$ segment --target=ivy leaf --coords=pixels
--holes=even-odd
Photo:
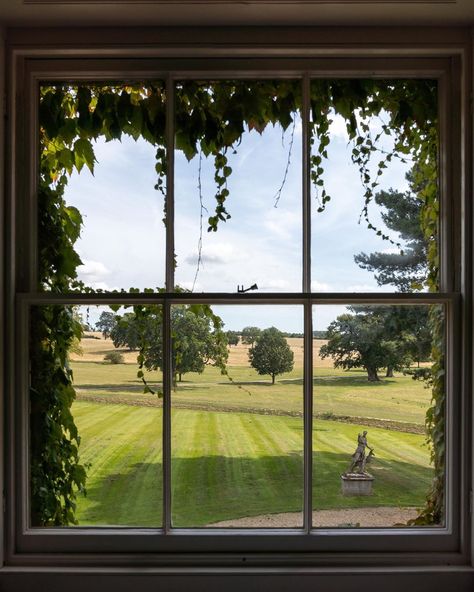
[[[93,175],[94,171],[94,164],[96,161],[91,141],[81,138],[76,140],[74,144],[75,162],[76,167],[79,173],[85,164]]]

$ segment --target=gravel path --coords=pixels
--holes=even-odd
[[[398,524],[404,524],[418,515],[418,510],[414,508],[372,507],[365,508],[313,511],[313,525],[317,527],[389,527]],[[284,528],[301,527],[302,519],[301,513],[288,513],[270,514],[218,522],[208,526],[217,527],[256,528]]]

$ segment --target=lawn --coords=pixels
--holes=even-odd
[[[378,383],[369,383],[364,372],[356,370],[346,372],[329,368],[316,369],[313,382],[314,410],[316,414],[330,414],[363,418],[372,418],[414,423],[423,426],[426,412],[431,396],[430,391],[409,376],[398,375],[394,378],[382,380]],[[260,376],[251,368],[230,366],[228,370],[233,383],[216,369],[209,366],[203,374],[190,373],[185,375],[177,390],[171,395],[175,406],[199,407],[240,411],[270,411],[278,413],[299,414],[303,408],[303,389],[301,368],[297,368],[290,373],[277,378],[277,383],[272,386],[269,377]],[[160,405],[160,401],[152,395],[143,393],[143,384],[136,376],[137,367],[133,364],[110,365],[99,362],[74,362],[72,366],[80,397],[111,402],[150,405]],[[161,388],[161,375],[157,372],[151,372],[147,378],[154,387]]]
[[[279,377],[273,387],[268,376],[259,376],[252,368],[233,364],[229,369],[232,382],[213,368],[207,368],[203,374],[187,374],[172,395],[172,518],[175,527],[201,526],[224,520],[294,511],[295,526],[300,525],[303,495],[303,408],[302,371],[299,365],[290,373]],[[373,384],[359,371],[344,372],[318,364],[317,357],[314,379],[313,483],[313,509],[386,506],[397,507],[421,507],[433,476],[429,463],[429,451],[422,433],[425,414],[431,395],[422,384],[402,375]],[[162,400],[155,395],[145,394],[131,357],[126,364],[112,365],[99,361],[105,347],[93,339],[94,353],[72,362],[78,397],[72,409],[81,437],[81,460],[88,465],[88,495],[79,499],[77,516],[81,525],[115,525],[160,526],[162,513]],[[340,474],[346,469],[357,442],[357,434],[364,428],[369,430],[368,438],[377,456],[370,469],[375,477],[374,494],[367,498],[343,497],[340,492]],[[149,381],[159,387],[162,376],[157,372],[149,374]],[[241,363],[235,352],[231,361]]]
[[[173,458],[172,469],[173,523],[177,526],[199,526],[218,521],[269,513],[302,511],[302,422],[300,418],[246,413],[209,412],[180,409],[173,412]],[[81,524],[133,525],[156,526],[160,524],[161,510],[161,409],[110,404],[79,402],[74,403],[74,413],[82,438],[81,452],[83,462],[89,463],[88,496],[79,500],[77,516]],[[377,457],[371,468],[376,480],[374,495],[369,498],[345,498],[340,493],[340,473],[345,470],[362,426],[330,421],[316,420],[314,428],[314,509],[372,506],[421,506],[431,478],[427,450],[422,436],[374,428],[369,431],[370,444],[375,448]]]

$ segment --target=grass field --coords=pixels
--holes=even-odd
[[[277,383],[272,387],[269,377],[260,376],[247,366],[244,348],[238,345],[228,368],[234,384],[213,368],[207,368],[202,375],[188,374],[172,396],[172,473],[173,525],[178,526],[201,526],[222,520],[295,511],[295,526],[301,524],[303,473],[302,369],[299,363],[290,374],[277,377]],[[422,435],[425,411],[429,404],[430,393],[422,384],[402,375],[372,385],[361,371],[343,372],[319,363],[315,356],[314,397],[315,405],[313,473],[314,509],[335,509],[378,506],[417,507],[422,505],[432,477],[428,448]],[[101,358],[110,346],[103,340],[89,339],[83,341],[85,361],[75,360],[72,364],[78,396],[73,411],[82,439],[81,460],[88,464],[88,495],[79,499],[77,516],[81,524],[157,526],[161,525],[162,497],[161,399],[144,393],[133,363],[114,365],[102,363]],[[357,434],[365,427],[368,431],[369,444],[376,450],[376,458],[370,469],[375,477],[374,494],[366,498],[343,497],[340,492],[340,474],[346,469],[357,442]],[[152,373],[150,379],[157,385],[160,381],[160,373]],[[300,346],[301,340],[292,340],[293,350]]]

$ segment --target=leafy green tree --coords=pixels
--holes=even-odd
[[[262,332],[260,328],[251,326],[248,326],[243,328],[241,333],[242,343],[252,346],[256,341]]]
[[[104,339],[107,339],[116,325],[116,319],[115,314],[111,312],[103,311],[95,325],[97,330],[102,332]]]
[[[249,351],[249,360],[252,367],[257,370],[258,374],[263,375],[269,374],[272,378],[272,384],[275,384],[275,377],[280,374],[291,371],[294,366],[294,355],[282,333],[275,328],[275,326],[262,331]]]
[[[401,240],[405,241],[405,246],[400,253],[375,252],[370,254],[360,253],[354,257],[356,263],[362,268],[373,272],[378,285],[394,285],[401,293],[420,289],[426,284],[428,273],[427,243],[423,233],[422,215],[423,209],[423,200],[420,196],[420,187],[415,180],[417,171],[413,170],[406,175],[410,187],[409,191],[399,192],[392,189],[375,194],[375,202],[383,208],[382,218],[386,226],[391,230],[397,232]],[[429,360],[432,346],[432,336],[430,328],[428,307],[418,306],[394,306],[387,310],[390,318],[386,318],[387,331],[393,334],[411,333],[411,353],[414,360],[418,363]],[[387,364],[387,376],[393,375],[393,369]]]
[[[238,345],[240,338],[239,334],[234,331],[230,330],[225,333],[225,334],[229,345]]]
[[[368,254],[363,252],[355,255],[354,260],[361,268],[374,272],[375,278],[379,285],[395,285],[400,292],[407,292],[421,288],[425,285],[428,275],[427,244],[423,232],[421,217],[423,209],[423,200],[419,195],[419,189],[415,184],[413,173],[408,173],[406,177],[410,185],[410,191],[402,192],[391,190],[378,192],[375,196],[375,202],[383,208],[381,212],[382,219],[387,228],[397,233],[405,243],[403,249],[398,253],[376,252]]]
[[[202,373],[206,365],[224,366],[228,356],[226,335],[221,329],[215,327],[215,319],[208,315],[202,307],[173,306],[171,313],[172,339],[173,351],[172,364],[173,380],[174,384],[182,380],[183,375],[190,372]],[[143,317],[138,317],[133,313],[127,313],[120,318],[117,324],[117,330],[123,331],[114,340],[115,345],[125,345],[132,349],[140,349],[140,355],[143,359],[143,366],[148,370],[163,369],[162,329],[163,329],[161,312],[154,312]]]
[[[318,339],[318,340],[322,339],[326,339],[327,337],[326,331],[320,330],[314,330],[313,333],[313,339]]]
[[[182,380],[182,375],[189,372],[203,373],[206,364],[217,365],[225,363],[228,357],[227,344],[227,339],[222,331],[213,330],[211,319],[204,314],[194,312],[184,307],[174,307],[171,314],[173,343],[173,370],[174,382]]]
[[[116,348],[122,347],[126,347],[131,351],[139,349],[143,336],[143,327],[141,327],[134,313],[126,313],[122,316],[117,316],[115,325],[111,331],[110,336]]]
[[[344,369],[363,368],[367,371],[368,381],[373,382],[380,380],[378,374],[381,368],[390,369],[390,374],[394,370],[400,370],[408,366],[412,361],[410,347],[412,339],[409,333],[399,333],[391,332],[387,327],[387,311],[379,310],[357,311],[355,315],[347,313],[339,316],[329,326],[327,332],[328,343],[320,348],[320,358],[332,357],[336,368],[340,367]]]

